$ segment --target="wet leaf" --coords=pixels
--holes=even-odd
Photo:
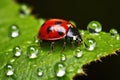
[[[21,17],[20,13],[21,5],[16,4],[16,3],[11,0],[2,0],[0,3],[0,53],[0,80],[71,80],[76,74],[83,73],[82,66],[89,63],[100,59],[100,57],[104,57],[108,55],[114,54],[116,50],[120,49],[120,35],[118,34],[117,33],[117,37],[105,32],[99,32],[99,34],[92,34],[88,32],[90,31],[85,30],[81,30],[83,41],[79,46],[75,45],[76,46],[72,46],[72,44],[68,42],[65,49],[63,53],[65,58],[64,62],[63,60],[63,56],[61,56],[61,51],[63,47],[64,41],[65,40],[56,41],[55,46],[53,51],[49,54],[47,53],[51,50],[50,46],[51,42],[42,42],[40,45],[36,37],[37,36],[41,23],[42,25],[44,19],[37,20],[32,16],[28,14]],[[11,37],[11,28],[9,28],[13,25],[17,25],[19,33],[19,36],[15,37]],[[14,55],[17,51],[21,53],[19,57]],[[28,55],[29,53],[34,57],[35,56],[35,58],[30,59]],[[94,46],[95,47],[89,50],[90,45]],[[10,65],[13,67],[8,66],[6,71],[6,65]],[[57,66],[55,65],[59,63],[63,65],[58,65]],[[31,47],[29,46],[34,46],[35,48],[30,48]],[[31,53],[33,53],[36,55],[32,55]],[[60,77],[56,76],[56,72],[58,76]],[[29,47],[30,49],[30,51],[29,52]],[[17,46],[18,48],[15,47]],[[6,74],[7,71],[7,76]]]

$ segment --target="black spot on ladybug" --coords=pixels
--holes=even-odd
[[[59,36],[60,35],[63,35],[64,33],[60,31],[58,31]]]
[[[47,29],[47,33],[51,32],[52,30],[51,31],[51,27],[50,25]]]
[[[62,24],[62,22],[60,21],[58,21],[54,24]]]

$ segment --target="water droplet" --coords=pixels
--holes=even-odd
[[[10,60],[10,63],[16,62],[15,61],[14,57],[13,59]]]
[[[37,74],[39,77],[43,76],[43,70],[40,68],[37,69]]]
[[[116,34],[115,37],[116,40],[119,40],[120,39],[120,35],[118,34]]]
[[[56,63],[55,67],[54,68],[55,73],[57,77],[63,77],[66,73],[66,69],[64,64],[62,63]]]
[[[32,59],[36,58],[39,52],[38,48],[35,46],[29,46],[27,50],[28,57],[31,59]]]
[[[20,11],[20,17],[22,17],[22,18],[30,14],[31,10],[29,9],[27,5],[22,5]]]
[[[95,40],[91,38],[87,38],[84,42],[84,46],[87,50],[91,51],[95,49],[96,45],[96,41]]]
[[[61,54],[61,61],[65,61],[66,59],[66,58],[65,54]]]
[[[5,67],[5,72],[6,76],[10,76],[14,75],[14,70],[12,66],[13,65],[7,64]]]
[[[86,33],[84,32],[86,31],[82,30],[80,31],[81,35],[84,35]]]
[[[98,33],[102,31],[102,26],[100,22],[96,21],[93,21],[89,22],[89,23],[87,27],[87,30],[91,33]]]
[[[39,41],[39,40],[37,36],[35,36],[34,39],[34,43],[37,43],[38,45]]]
[[[117,31],[116,29],[110,29],[110,32],[111,36],[114,36],[119,33]]]
[[[82,57],[83,53],[80,49],[76,49],[78,50],[74,51],[74,54],[76,58],[78,58]]]
[[[20,35],[20,31],[18,26],[14,25],[13,25],[11,26],[10,27],[10,37],[15,38],[19,36]]]
[[[120,35],[119,35],[117,30],[115,29],[110,29],[110,35],[114,37],[115,37],[116,40],[119,40],[120,39]]]
[[[17,57],[21,56],[22,52],[21,48],[18,46],[17,46],[13,48],[13,52],[15,57]]]

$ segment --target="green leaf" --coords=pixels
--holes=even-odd
[[[0,80],[71,80],[76,74],[80,74],[84,73],[82,68],[84,64],[85,65],[88,64],[93,61],[100,60],[101,57],[104,57],[115,53],[115,51],[120,49],[120,42],[119,35],[115,36],[111,36],[110,33],[102,32],[101,31],[98,35],[92,34],[85,30],[80,31],[82,35],[83,40],[80,46],[75,45],[73,46],[69,41],[67,44],[63,53],[64,54],[61,53],[63,46],[64,40],[56,41],[54,49],[54,51],[49,54],[47,53],[52,50],[51,49],[50,44],[51,46],[51,42],[43,42],[40,44],[37,42],[35,42],[40,26],[44,21],[44,19],[37,20],[29,14],[21,16],[20,14],[21,6],[17,4],[11,0],[2,0],[0,4],[0,54]],[[18,26],[19,36],[14,38],[10,37],[11,28],[9,28],[13,25],[14,25]],[[88,42],[89,38],[95,40],[96,44],[95,48],[91,51],[87,49],[90,47],[88,46],[92,44]],[[21,55],[19,55],[19,53],[15,55],[16,51],[21,53]],[[14,73],[9,72],[9,74],[8,71],[12,71]],[[36,53],[33,56],[32,53]],[[57,72],[61,71],[61,74]],[[85,49],[84,45],[85,46],[87,47]],[[85,44],[86,42],[87,46]],[[62,76],[64,77],[59,77]]]

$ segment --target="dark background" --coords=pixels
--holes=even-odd
[[[46,18],[44,19],[51,18],[62,18],[68,20],[73,20],[76,22],[77,26],[78,27],[82,29],[86,29],[87,23],[93,20],[97,20],[100,21],[103,27],[103,31],[107,31],[107,32],[112,28],[114,28],[118,30],[119,33],[120,31],[120,0],[17,0],[17,2],[22,3],[20,4],[25,3],[32,7],[33,9],[33,10],[32,14],[37,16],[37,18]],[[117,55],[111,56],[110,56],[101,60],[104,62],[94,62],[89,65],[88,65],[84,67],[88,69],[84,70],[87,72],[88,76],[78,76],[74,78],[77,80],[120,80],[120,55],[116,56]]]

